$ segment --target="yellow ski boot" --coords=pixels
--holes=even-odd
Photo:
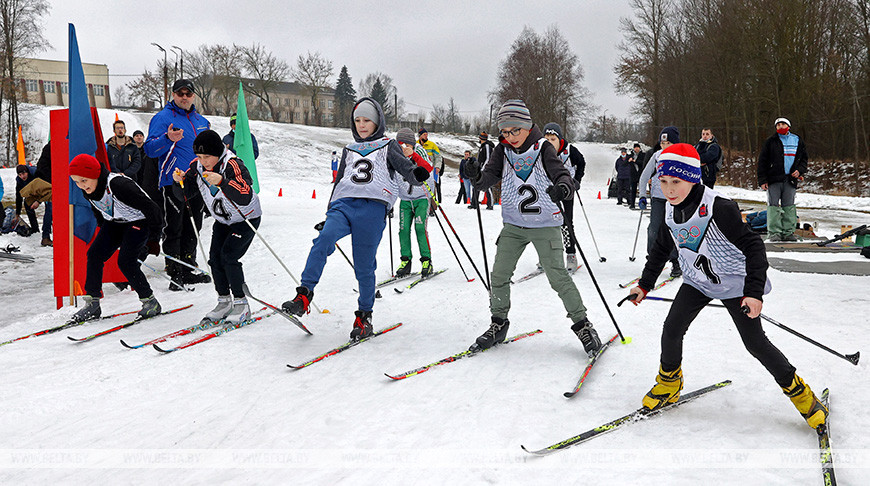
[[[796,408],[806,420],[809,426],[815,429],[824,423],[828,414],[827,408],[820,402],[811,389],[799,376],[795,374],[791,385],[786,388],[782,388],[785,395],[789,397]]]
[[[667,372],[663,370],[660,365],[660,370],[656,380],[657,384],[653,386],[643,399],[642,405],[644,409],[651,411],[658,409],[668,404],[676,402],[680,396],[680,392],[683,387],[683,377],[680,366],[675,370]]]

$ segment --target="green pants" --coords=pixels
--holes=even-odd
[[[411,201],[401,200],[399,210],[400,214],[399,227],[400,253],[402,257],[412,258],[412,254],[410,233],[412,224],[415,230],[421,257],[431,258],[431,254],[428,242],[428,237],[426,229],[429,205],[428,198],[423,198]]]
[[[560,226],[541,228],[522,228],[509,224],[505,224],[497,240],[497,250],[491,275],[491,299],[490,306],[492,315],[503,319],[507,318],[510,307],[511,280],[518,261],[528,243],[532,243],[551,286],[558,294],[572,322],[577,322],[586,316],[586,310],[576,285],[568,273],[563,260],[563,244]],[[537,296],[530,296],[529,305],[538,304]]]

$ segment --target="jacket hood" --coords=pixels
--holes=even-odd
[[[351,111],[351,118],[350,122],[353,135],[356,142],[362,142],[380,139],[384,137],[386,124],[383,109],[377,101],[369,97],[364,97],[357,101]],[[360,103],[367,100],[373,103],[378,113],[379,120],[377,120],[377,127],[374,133],[370,136],[364,139],[357,132],[354,121],[353,112]]]
[[[119,140],[117,136],[111,136],[106,144],[118,147],[118,140]],[[131,144],[135,145],[135,143],[131,137],[125,135],[122,140],[126,140],[124,145],[128,144]]]

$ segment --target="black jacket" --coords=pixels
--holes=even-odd
[[[120,201],[129,206],[142,212],[146,219],[146,223],[149,234],[148,241],[159,241],[162,233],[162,220],[159,206],[131,179],[122,177],[114,177],[111,186],[111,194]],[[103,168],[98,179],[97,185],[93,193],[89,194],[82,191],[85,198],[89,200],[98,200],[102,198],[106,190],[109,172]],[[92,207],[93,211],[97,218],[99,226],[105,223],[101,213]]]
[[[32,166],[28,166],[29,173],[27,180],[22,180],[16,172],[16,179],[15,177],[16,185],[15,197],[16,201],[15,214],[19,215],[22,209],[23,203],[23,199],[20,192],[26,185],[33,181],[35,177],[36,168]],[[31,209],[28,206],[26,209],[27,210]]]
[[[231,150],[233,150],[234,142],[235,131],[232,130],[224,136],[222,140],[225,145]],[[254,158],[257,159],[259,155],[259,151],[258,144],[257,140],[253,133],[251,135],[253,148]]]
[[[759,156],[757,173],[759,186],[763,184],[767,184],[787,181],[796,186],[798,180],[784,173],[784,146],[778,135],[776,133],[765,141]],[[792,172],[797,170],[802,177],[807,172],[808,162],[808,158],[805,145],[802,138],[799,137],[794,163],[792,166]]]
[[[51,183],[51,157],[50,142],[44,146],[39,159],[38,160],[35,176],[40,178],[49,183]]]
[[[122,173],[139,183],[139,174],[141,165],[140,150],[130,137],[126,137],[126,144],[121,146],[117,145],[117,137],[113,136],[107,141],[106,146],[111,172]]]

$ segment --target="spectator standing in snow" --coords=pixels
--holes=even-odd
[[[25,165],[16,165],[16,171],[17,175],[16,180],[16,199],[15,214],[16,220],[19,216],[23,207],[29,219],[30,225],[30,235],[39,232],[39,227],[37,217],[34,209],[24,204],[24,199],[21,194],[21,190],[36,179],[35,173],[37,167]]]
[[[617,173],[617,204],[621,205],[624,198],[628,204],[629,196],[629,191],[631,183],[631,166],[626,148],[621,148],[621,155],[616,160],[615,166]]]
[[[439,147],[432,141],[428,137],[428,132],[425,128],[421,128],[418,133],[418,142],[426,151],[429,156],[429,160],[434,168],[433,172],[433,176],[435,184],[435,189],[437,196],[437,200],[439,204],[442,202],[441,183],[441,177],[444,171],[444,161]]]
[[[116,120],[113,124],[113,129],[114,135],[107,140],[106,147],[111,172],[125,174],[137,183],[141,167],[140,151],[131,137],[127,136],[125,123],[121,120]]]
[[[797,216],[795,198],[799,181],[807,171],[808,159],[805,145],[802,139],[790,131],[790,120],[780,117],[775,122],[776,133],[765,141],[758,159],[758,183],[762,189],[768,192],[767,220],[768,224],[768,240],[773,241],[797,241],[794,233],[797,223]]]
[[[470,193],[471,195],[470,183],[465,174],[465,169],[468,163],[472,161],[476,162],[475,158],[471,156],[470,150],[466,150],[463,157],[460,161],[459,167],[460,189],[455,204],[460,204],[464,198],[467,202]]]
[[[635,143],[633,147],[632,151],[629,155],[629,159],[631,170],[631,182],[629,190],[629,209],[635,209],[635,202],[638,190],[638,183],[641,172],[644,166],[645,154],[641,151],[641,147],[639,143]]]
[[[340,159],[341,158],[337,155],[337,151],[332,151],[331,163],[332,177],[332,183],[335,183],[336,181]]]
[[[234,151],[234,142],[236,122],[237,118],[237,114],[235,113],[230,116],[229,122],[231,129],[223,138],[223,143],[232,151]],[[251,134],[253,149],[255,160],[259,157],[259,151],[257,139],[252,132]]]
[[[709,127],[701,130],[701,137],[699,141],[695,146],[700,156],[702,173],[702,183],[706,186],[712,189],[714,187],[719,166],[722,155],[721,147]]]

